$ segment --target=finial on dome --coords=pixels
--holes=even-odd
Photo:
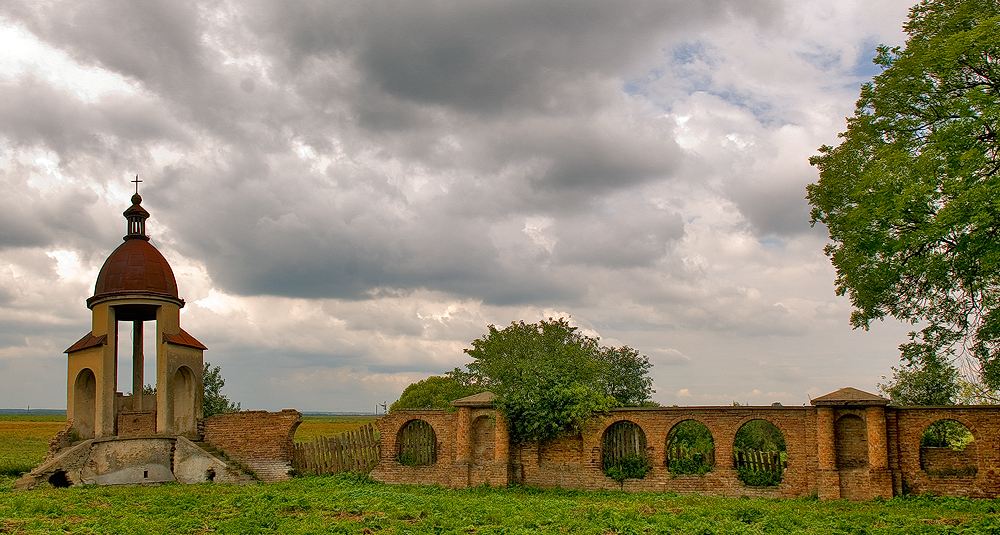
[[[138,192],[138,184],[142,182],[136,174],[136,179],[130,182],[135,183],[136,192],[131,198],[132,206],[123,213],[128,222],[127,235],[123,238],[124,240],[137,239],[142,239],[148,241],[149,237],[145,233],[145,221],[151,214],[140,206],[142,199]]]

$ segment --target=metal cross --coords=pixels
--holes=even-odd
[[[144,181],[139,180],[138,175],[136,175],[136,179],[132,181],[129,181],[135,183],[135,191],[137,195],[138,193],[138,184]]]

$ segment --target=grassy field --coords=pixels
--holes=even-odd
[[[321,436],[332,437],[347,431],[357,429],[376,420],[377,416],[359,415],[317,416],[305,415],[303,419],[303,423],[298,427],[294,438],[296,442],[309,442]]]
[[[208,484],[191,486],[42,488],[27,492],[12,492],[15,469],[0,474],[0,534],[17,533],[283,533],[422,533],[497,534],[501,533],[672,534],[1000,534],[1000,501],[913,497],[864,503],[824,502],[808,499],[786,500],[732,499],[652,493],[590,492],[525,488],[479,488],[455,491],[436,487],[383,485],[358,476],[302,477],[286,483],[253,485],[244,487]],[[61,422],[0,417],[0,466],[33,466],[45,454],[47,437],[61,427]],[[315,417],[316,434],[345,429],[340,417]]]
[[[0,414],[0,477],[15,477],[30,470],[42,460],[48,450],[48,439],[65,426],[65,415],[38,415]]]
[[[644,534],[649,533],[710,534],[916,534],[949,533],[984,534],[1000,532],[999,502],[918,497],[856,504],[810,500],[747,500],[645,493],[591,492],[521,488],[450,490],[438,487],[390,486],[352,477],[302,477],[286,483],[253,485],[245,487],[206,484],[193,486],[48,488],[14,494],[5,483],[0,491],[0,533],[286,533],[441,533],[468,534],[529,533]]]

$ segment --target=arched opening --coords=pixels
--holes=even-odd
[[[48,482],[54,487],[59,488],[64,488],[72,486],[72,484],[68,478],[66,472],[62,470],[57,470],[48,478]]]
[[[941,477],[974,477],[978,471],[977,449],[973,434],[963,423],[950,419],[943,419],[930,424],[924,431],[921,437],[920,452],[921,468],[927,475]]]
[[[174,430],[179,434],[195,432],[194,395],[194,374],[187,366],[180,366],[175,373],[172,382],[172,413]]]
[[[775,486],[780,484],[787,461],[785,440],[779,428],[774,424],[765,420],[755,419],[747,422],[738,430],[734,439],[734,465],[737,471],[739,479],[745,484],[751,486]]]
[[[482,464],[493,461],[495,456],[495,428],[489,417],[485,416],[480,416],[473,421],[471,428],[471,436],[472,462],[475,464]]]
[[[695,420],[684,420],[673,426],[667,436],[666,441],[666,464],[671,475],[692,474],[704,474],[712,470],[715,464],[715,448],[713,436],[705,424]]]
[[[426,421],[416,419],[408,422],[400,429],[397,435],[397,461],[401,464],[408,466],[427,466],[436,463],[437,444],[436,435],[432,426]]]
[[[837,460],[836,464],[838,469],[850,469],[867,467],[869,463],[869,452],[867,438],[867,427],[865,421],[857,415],[847,414],[838,419],[835,423],[835,439]]]
[[[604,433],[602,443],[602,463],[604,474],[621,483],[626,479],[633,478],[637,479],[642,478],[650,471],[651,465],[646,454],[647,444],[646,436],[641,427],[633,422],[625,420],[613,423]]]
[[[96,413],[96,379],[93,371],[88,368],[85,368],[79,372],[74,384],[74,391],[73,426],[82,438],[91,438],[95,437]]]

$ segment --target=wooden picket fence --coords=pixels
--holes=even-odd
[[[293,455],[293,468],[300,474],[312,473],[319,475],[333,474],[344,471],[367,473],[380,461],[380,442],[378,432],[371,423],[359,429],[347,432],[333,438],[321,437],[311,443],[295,443]]]
[[[667,456],[666,460],[668,465],[671,460],[677,460],[695,456],[699,454],[703,455],[706,464],[710,466],[715,466],[715,448],[708,449],[688,448],[678,445],[667,449]]]
[[[780,452],[774,451],[748,450],[736,450],[736,469],[746,467],[761,472],[775,472],[782,473],[787,464],[787,461],[782,461]]]
[[[611,466],[621,459],[631,456],[645,457],[647,444],[645,434],[637,424],[629,421],[619,421],[609,427],[604,436],[602,453],[604,466]]]
[[[401,429],[397,444],[397,461],[407,466],[427,466],[436,463],[437,444],[436,435],[431,425],[424,420],[412,420]]]

